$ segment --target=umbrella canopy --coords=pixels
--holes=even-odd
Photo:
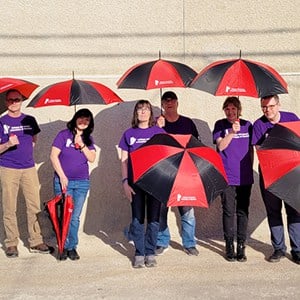
[[[70,195],[66,195],[63,193],[62,195],[58,195],[52,199],[47,202],[47,207],[57,238],[58,250],[60,256],[63,253],[64,245],[68,234],[69,226],[74,206],[72,198]]]
[[[0,78],[0,114],[1,114],[7,110],[6,104],[5,102],[6,92],[11,89],[15,89],[17,90],[23,95],[24,99],[28,99],[31,94],[39,85],[36,84],[25,80],[15,78],[3,77],[4,78]]]
[[[217,96],[248,96],[257,98],[277,94],[288,93],[287,84],[277,71],[265,64],[258,62],[247,60],[241,59],[222,60],[214,62],[203,69],[195,78],[191,83],[190,87],[204,91]]]
[[[264,180],[265,188],[275,195],[300,212],[300,130],[300,121],[293,122],[279,123],[275,125],[268,136],[262,144],[257,153],[263,178]]]
[[[159,59],[152,61],[146,62],[135,65],[125,72],[122,76],[117,83],[118,88],[141,89],[149,90],[150,89],[173,87],[186,87],[193,79],[197,74],[195,70],[188,66],[184,64],[178,62]]]
[[[116,102],[123,102],[123,100],[114,92],[110,89],[104,85],[97,82],[71,79],[67,81],[59,82],[48,86],[43,89],[32,99],[28,105],[28,107],[40,107],[60,105],[69,106],[81,104],[108,104]]]
[[[194,137],[190,135],[157,134],[139,148],[130,154],[133,170],[133,180],[138,186],[168,206],[193,206],[208,207],[211,202],[218,196],[227,185],[226,174],[219,154],[211,148],[206,146]]]

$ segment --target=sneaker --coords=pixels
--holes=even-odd
[[[147,267],[155,267],[157,264],[157,262],[154,255],[148,255],[150,256],[146,256],[145,261],[146,268]]]
[[[279,262],[281,258],[284,258],[285,257],[285,253],[281,250],[275,250],[273,254],[269,257],[268,261],[271,262]]]
[[[80,258],[80,257],[77,252],[76,249],[71,249],[73,250],[69,250],[67,253],[67,256],[72,260],[79,260]]]
[[[184,253],[185,251],[188,255],[193,256],[197,256],[199,255],[199,251],[194,247],[189,247],[191,248],[184,248]]]
[[[292,259],[295,263],[300,265],[300,252],[291,251],[292,257]]]
[[[30,252],[33,253],[37,253],[46,254],[50,253],[50,249],[49,248],[46,244],[42,243],[40,244],[39,244],[33,247],[30,247]]]
[[[9,258],[14,258],[18,257],[18,250],[16,246],[10,246],[9,248],[8,246],[5,252],[6,256]]]
[[[145,266],[145,260],[144,256],[135,256],[133,264],[133,268],[144,268]]]
[[[168,247],[158,246],[157,246],[155,251],[155,255],[160,256],[158,255],[163,255],[164,253],[168,251]]]
[[[63,252],[60,254],[58,254],[58,259],[62,261],[66,260],[68,257],[68,250],[67,249],[63,249]]]

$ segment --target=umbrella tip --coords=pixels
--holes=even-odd
[[[161,59],[161,51],[159,49],[159,59]]]
[[[241,54],[242,52],[240,48],[240,50],[239,57],[241,60]]]
[[[74,71],[72,71],[72,79],[74,79]]]

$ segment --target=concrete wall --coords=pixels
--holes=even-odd
[[[119,105],[101,106],[89,106],[95,115],[96,127],[94,136],[98,149],[98,161],[91,166],[91,178],[92,186],[82,219],[82,227],[85,233],[95,235],[106,241],[104,231],[112,241],[120,238],[123,227],[129,223],[130,215],[129,205],[123,194],[121,183],[120,165],[115,145],[117,144],[123,131],[129,127],[135,99],[145,98],[150,99],[159,115],[159,90],[117,90],[116,82],[123,72],[136,63],[157,59],[160,51],[162,58],[184,62],[199,71],[208,64],[216,60],[239,57],[240,49],[244,58],[263,62],[272,66],[283,75],[289,86],[289,94],[281,96],[282,108],[300,114],[300,58],[300,13],[299,2],[290,0],[282,1],[236,1],[180,0],[158,1],[64,1],[2,1],[0,16],[1,21],[0,36],[0,75],[21,77],[36,82],[42,88],[48,84],[63,80],[71,79],[73,70],[77,79],[89,79],[101,82],[117,92],[125,102]],[[49,154],[52,141],[57,132],[63,128],[74,112],[74,108],[25,108],[29,101],[24,101],[24,112],[34,115],[39,121],[42,131],[36,150],[36,160],[40,176],[42,202],[52,197],[52,177],[53,171],[49,161]],[[215,121],[224,116],[221,107],[224,99],[194,89],[174,89],[179,96],[180,112],[193,118],[204,142],[212,147],[211,132]],[[220,200],[218,198],[209,210],[196,209],[197,219],[197,237],[222,237]],[[266,227],[264,210],[257,185],[257,173],[255,173],[256,182],[253,188],[249,232],[253,238],[258,238]],[[244,97],[242,101],[243,107],[243,117],[253,121],[261,115],[258,99]],[[177,234],[176,221],[172,212],[170,219],[173,234]],[[25,219],[21,217],[20,224],[22,236],[26,236]],[[24,206],[20,204],[18,215],[24,215]],[[0,224],[0,240],[3,241],[3,229]]]

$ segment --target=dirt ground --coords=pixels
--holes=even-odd
[[[224,246],[223,241],[208,239],[198,241],[197,247],[200,252],[198,257],[189,256],[182,251],[179,236],[173,236],[170,248],[163,256],[157,257],[158,266],[154,268],[134,269],[130,266],[133,255],[133,247],[124,240],[120,241],[112,241],[108,239],[106,243],[101,239],[81,233],[78,251],[81,257],[80,261],[57,261],[55,255],[35,254],[30,253],[23,245],[19,245],[19,258],[7,259],[3,250],[0,254],[0,299],[291,299],[300,299],[300,266],[292,262],[289,255],[278,263],[270,263],[265,260],[273,252],[265,233],[264,237],[249,239],[247,249],[248,261],[244,263],[236,262],[229,263],[223,258]]]

